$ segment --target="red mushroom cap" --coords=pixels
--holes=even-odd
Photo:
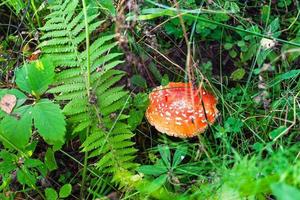
[[[151,125],[156,127],[155,128],[159,131],[168,135],[182,138],[191,137],[204,132],[208,124],[208,123],[213,124],[218,113],[216,106],[217,100],[212,94],[202,89],[193,88],[191,83],[171,82],[166,86],[160,86],[156,88],[149,94],[150,102],[146,112],[146,117]]]

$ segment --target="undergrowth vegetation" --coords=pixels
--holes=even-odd
[[[0,199],[176,199],[180,200],[197,199],[264,199],[293,200],[300,199],[300,100],[300,6],[298,1],[285,0],[273,1],[156,0],[115,0],[54,0],[50,1],[32,0],[9,0],[0,2],[0,155]],[[148,94],[156,87],[171,82],[190,82],[196,87],[201,86],[218,98],[217,108],[219,113],[214,124],[210,124],[205,132],[193,138],[175,138],[159,132],[144,118],[149,102]]]

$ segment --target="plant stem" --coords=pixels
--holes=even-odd
[[[84,188],[86,179],[87,169],[88,153],[89,152],[85,151],[84,156],[84,162],[83,164],[82,179],[80,192],[80,196],[82,200],[84,200]],[[86,137],[88,137],[89,130],[89,126],[86,131]]]
[[[89,33],[89,27],[88,22],[87,9],[85,0],[82,0],[83,9],[85,25],[85,29],[86,45],[86,85],[88,100],[90,97],[90,75],[91,71],[90,60],[90,52]],[[81,184],[80,195],[81,199],[84,199],[84,192],[87,170],[88,152],[86,151],[84,155],[84,162],[82,176],[82,180]],[[89,135],[89,132],[90,128],[88,127],[86,131],[86,139]]]
[[[89,98],[90,96],[90,73],[91,69],[90,64],[90,52],[89,31],[88,18],[87,13],[87,9],[85,0],[82,0],[83,8],[84,17],[85,23],[85,28],[86,46],[86,76],[86,80],[87,94]]]

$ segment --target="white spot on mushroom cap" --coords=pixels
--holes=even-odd
[[[177,121],[176,120],[175,124],[180,125],[182,125],[182,123]]]
[[[178,121],[182,121],[182,118],[180,117],[176,117],[174,118]]]

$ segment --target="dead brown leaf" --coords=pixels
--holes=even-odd
[[[5,112],[8,114],[10,114],[15,106],[16,104],[17,99],[15,95],[9,94],[7,94],[3,96],[0,103],[0,108]]]

